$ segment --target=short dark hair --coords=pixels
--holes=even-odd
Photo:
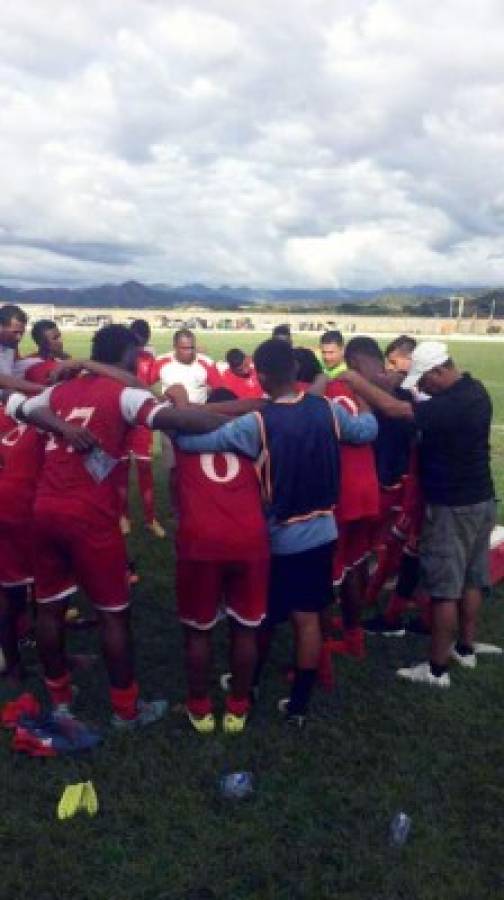
[[[127,326],[116,324],[102,326],[94,335],[92,341],[92,351],[91,358],[95,361],[112,365],[116,365],[121,363],[124,357],[125,353],[129,347],[138,347],[138,342],[133,332]]]
[[[227,388],[223,387],[217,387],[212,390],[209,394],[207,399],[207,403],[212,403],[223,402],[231,400],[237,399],[237,395],[232,391]]]
[[[272,338],[291,338],[291,329],[289,324],[284,323],[278,325],[273,328],[272,333]]]
[[[266,375],[279,385],[295,379],[296,369],[295,359],[292,347],[285,341],[272,338],[260,344],[254,352],[253,357],[255,367],[258,373]]]
[[[173,346],[177,346],[176,345],[181,337],[187,337],[192,339],[194,338],[194,334],[190,329],[186,328],[181,328],[174,333],[173,338]]]
[[[322,368],[318,359],[313,351],[307,348],[295,348],[293,351],[294,358],[298,368],[297,375],[297,380],[306,383],[312,383],[316,377],[322,372]]]
[[[151,329],[149,323],[144,319],[136,319],[131,322],[129,328],[139,340],[143,345],[149,341],[151,334]]]
[[[402,334],[390,342],[385,349],[385,356],[397,351],[401,351],[408,354],[411,354],[417,346],[417,342],[414,338],[404,334]]]
[[[357,336],[349,341],[345,349],[345,360],[348,364],[356,355],[362,355],[376,359],[383,363],[384,357],[383,352],[375,339],[367,336]]]
[[[28,321],[28,316],[19,306],[12,304],[5,304],[0,307],[0,327],[9,325],[12,320],[14,319],[26,325]]]
[[[231,369],[236,368],[240,366],[244,363],[246,357],[244,352],[238,348],[234,348],[229,350],[226,354],[226,360]]]
[[[336,344],[340,347],[342,347],[344,343],[343,334],[338,330],[328,330],[321,335],[320,340],[320,345],[327,344]]]
[[[51,320],[46,319],[42,319],[35,322],[31,330],[31,336],[34,343],[40,346],[43,340],[45,332],[51,329],[58,328],[55,322]]]

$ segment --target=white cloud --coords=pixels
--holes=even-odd
[[[287,13],[279,0],[234,5],[225,0],[167,3],[162,0],[127,0],[109,4],[80,0],[19,1],[2,10],[0,76],[0,150],[3,177],[0,198],[0,281],[91,283],[139,278],[148,282],[206,281],[210,283],[363,287],[424,282],[500,283],[502,279],[504,204],[501,169],[504,149],[504,9],[498,0],[445,0],[294,0]]]

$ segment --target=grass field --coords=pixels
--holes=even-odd
[[[475,672],[454,671],[451,691],[437,693],[395,681],[397,665],[425,657],[426,639],[372,640],[364,663],[339,662],[337,693],[316,695],[312,720],[302,734],[286,731],[275,715],[276,699],[286,693],[279,669],[291,656],[288,630],[279,641],[256,714],[244,736],[199,738],[175,709],[184,696],[180,632],[174,617],[172,524],[165,500],[165,483],[157,470],[158,508],[170,535],[166,542],[147,537],[138,521],[130,546],[143,580],[135,591],[134,614],[140,679],[147,696],[167,696],[175,707],[164,723],[138,735],[120,736],[107,732],[104,746],[88,758],[38,761],[10,755],[8,734],[0,735],[1,818],[0,823],[0,898],[14,900],[253,900],[473,900],[504,897],[502,749],[504,734],[504,685],[502,661],[484,660]],[[454,343],[455,360],[486,381],[494,401],[493,461],[498,493],[504,484],[504,381],[501,345]],[[93,778],[102,807],[96,819],[78,817],[66,823],[57,822],[55,808],[65,784]],[[78,716],[105,726],[109,715],[102,666],[79,676]],[[247,769],[255,773],[257,791],[249,801],[222,800],[216,786],[220,774]],[[482,616],[481,639],[500,640],[504,623],[504,596],[489,597]],[[405,810],[413,819],[411,838],[401,851],[387,846],[388,824],[396,811]],[[201,335],[205,351],[217,358],[232,344],[251,349],[259,336]],[[66,335],[67,350],[77,355],[87,351],[89,335]],[[224,667],[225,628],[217,635],[216,672]],[[96,647],[96,635],[73,636],[73,647]],[[154,338],[158,350],[167,349],[168,337],[160,333]],[[1,687],[0,700],[10,695]]]

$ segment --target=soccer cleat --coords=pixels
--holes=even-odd
[[[67,715],[57,716],[53,715],[32,719],[26,717],[22,718],[16,729],[12,746],[14,750],[26,753],[31,756],[55,756],[76,753],[92,749],[102,740],[100,733],[88,727],[71,716]]]
[[[111,718],[111,723],[112,727],[119,731],[132,731],[155,723],[161,719],[165,714],[168,708],[168,702],[164,700],[147,701],[139,700],[137,707],[137,715],[132,719],[124,719],[114,713]]]
[[[223,717],[222,724],[223,730],[225,734],[238,734],[243,732],[247,723],[248,718],[248,714],[241,715],[237,715],[227,711]]]
[[[3,726],[8,729],[15,729],[21,717],[35,718],[40,715],[41,707],[37,699],[31,693],[24,693],[16,699],[8,702],[3,706],[0,715],[0,721]]]
[[[119,522],[121,532],[124,536],[128,536],[131,532],[131,524],[129,519],[125,516],[121,516]]]
[[[477,664],[477,657],[475,652],[468,654],[460,654],[457,650],[455,645],[451,648],[450,654],[451,658],[458,662],[462,667],[470,669],[475,669]]]
[[[214,714],[212,712],[202,716],[196,716],[190,712],[189,708],[186,705],[185,709],[188,719],[195,730],[200,734],[211,734],[215,732],[216,728],[216,722]]]
[[[364,621],[363,626],[365,633],[371,635],[379,635],[385,637],[396,637],[401,638],[405,636],[406,630],[404,626],[400,620],[394,624],[386,621],[383,615],[378,615]]]
[[[450,676],[448,672],[445,672],[440,676],[433,675],[429,661],[413,666],[396,670],[396,676],[401,679],[417,683],[422,683],[431,686],[446,689],[450,687]]]
[[[151,521],[144,526],[157,538],[162,539],[166,537],[166,531],[156,518]]]
[[[473,644],[473,648],[476,655],[503,655],[503,648],[496,645],[486,643],[476,642]]]
[[[295,728],[303,729],[306,723],[306,716],[301,714],[294,714],[290,713],[290,698],[283,698],[278,701],[278,710],[282,717],[283,716],[286,723]]]
[[[231,690],[232,674],[231,672],[225,672],[220,675],[219,682],[222,691],[225,693],[230,693]],[[250,691],[250,699],[251,703],[256,703],[259,698],[259,685],[253,685]]]

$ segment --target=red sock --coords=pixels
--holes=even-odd
[[[243,698],[239,699],[230,694],[226,696],[225,704],[227,712],[237,716],[243,716],[250,710],[250,702],[248,698]]]
[[[186,701],[186,706],[190,713],[198,718],[203,717],[211,713],[213,708],[211,699],[208,696],[203,698],[195,698],[189,697]]]
[[[317,677],[320,684],[323,689],[328,692],[332,691],[335,686],[335,682],[334,671],[332,661],[332,652],[331,647],[332,641],[328,640],[323,642],[318,666]]]
[[[55,679],[46,678],[45,681],[46,686],[51,698],[52,706],[58,706],[64,704],[70,705],[72,700],[72,696],[71,677],[69,672],[67,672],[59,678]]]
[[[344,642],[350,655],[360,658],[364,657],[366,655],[365,642],[365,637],[363,629],[359,626],[351,629],[345,629],[344,634]]]
[[[144,511],[144,516],[145,522],[150,523],[154,520],[155,516],[154,505],[154,490],[151,460],[139,459],[137,457],[136,462],[137,468],[139,489]]]
[[[133,681],[127,688],[116,688],[111,685],[109,689],[111,703],[114,713],[120,718],[126,720],[131,720],[137,717],[138,707],[139,687],[137,682]]]

